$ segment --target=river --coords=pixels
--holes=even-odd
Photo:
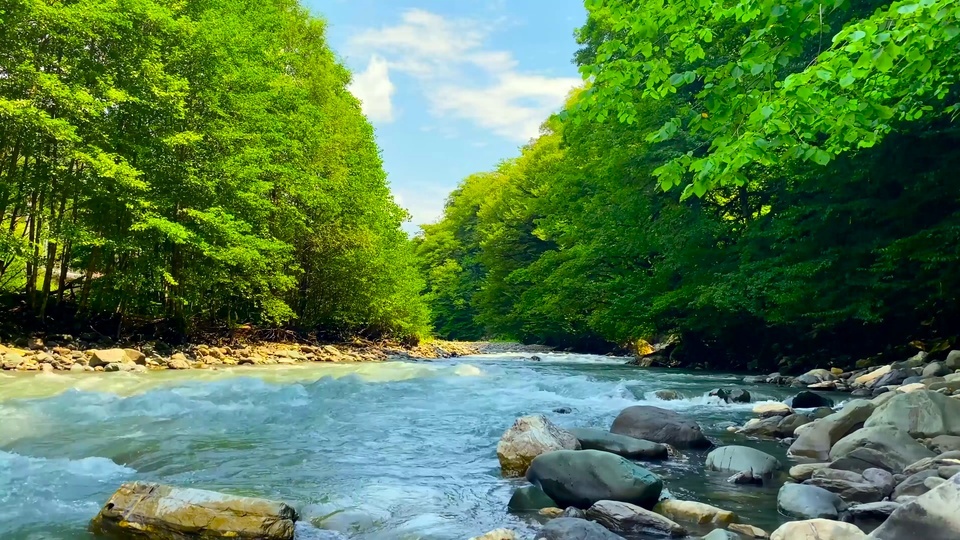
[[[285,500],[298,508],[304,518],[297,531],[298,539],[342,538],[459,540],[503,526],[529,533],[535,529],[530,519],[509,515],[505,508],[512,490],[523,482],[501,479],[495,449],[499,436],[522,414],[543,413],[561,426],[608,427],[620,409],[642,403],[677,410],[699,421],[707,435],[728,443],[746,440],[724,430],[749,418],[752,404],[725,405],[703,395],[716,386],[747,388],[758,401],[784,398],[790,390],[739,384],[741,376],[624,367],[624,360],[585,355],[541,354],[542,362],[524,361],[520,355],[481,356],[433,363],[395,362],[345,365],[329,364],[138,374],[0,374],[0,538],[7,540],[60,540],[89,538],[85,525],[120,483],[136,479]],[[771,530],[784,520],[776,514],[776,485],[761,488],[727,484],[727,474],[703,472],[703,455],[686,451],[686,459],[649,465],[675,497],[702,501],[738,512],[743,521]],[[676,389],[688,398],[664,403],[651,396],[656,389]],[[784,459],[784,449],[775,443],[749,443]],[[558,407],[571,407],[571,415],[552,412]],[[344,534],[324,533],[314,525]]]

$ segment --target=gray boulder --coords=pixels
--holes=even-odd
[[[862,473],[872,468],[879,469],[889,472],[900,472],[903,466],[901,460],[895,456],[891,456],[870,448],[857,448],[848,454],[833,461],[829,464],[829,468]]]
[[[826,382],[836,381],[838,377],[830,371],[825,369],[813,369],[804,374],[799,376],[794,379],[794,383],[795,383],[805,386]]]
[[[726,446],[712,450],[707,456],[705,465],[708,470],[748,474],[754,478],[770,479],[775,471],[780,470],[781,465],[775,457],[753,448],[742,446]]]
[[[803,391],[783,401],[790,407],[795,409],[800,408],[832,407],[834,403],[833,400],[819,394],[808,391]]]
[[[904,383],[905,380],[913,375],[912,370],[904,369],[894,369],[889,372],[878,379],[873,387],[897,386]]]
[[[826,468],[815,471],[809,480],[804,481],[804,484],[820,487],[836,494],[843,500],[849,502],[867,503],[880,501],[885,497],[881,487],[867,481],[862,475],[847,471]]]
[[[843,502],[836,494],[819,487],[803,484],[785,484],[778,492],[777,500],[778,510],[787,517],[802,519],[813,519],[817,518],[830,519],[837,519],[841,510],[844,506]]]
[[[893,512],[901,506],[898,502],[887,501],[874,502],[852,505],[845,512],[845,516],[855,523],[874,522],[882,522],[888,518]]]
[[[944,435],[933,437],[927,444],[932,451],[940,453],[952,451],[960,450],[960,436]]]
[[[613,501],[599,501],[586,511],[587,518],[600,524],[611,531],[632,537],[646,535],[677,537],[687,537],[687,532],[684,528],[673,521],[663,516],[632,504]]]
[[[855,430],[865,422],[875,410],[875,404],[867,400],[854,400],[847,403],[841,410],[816,421],[806,427],[797,434],[797,440],[789,447],[788,455],[810,458],[823,461],[828,458],[830,450],[836,442]]]
[[[925,378],[934,377],[942,377],[952,372],[943,363],[939,362],[932,362],[923,368],[921,376]]]
[[[544,508],[550,508],[557,507],[557,503],[553,500],[537,486],[524,486],[515,490],[508,503],[508,509],[515,512],[533,512],[538,511]]]
[[[891,496],[892,501],[904,496],[913,497],[917,497],[931,490],[925,483],[928,478],[935,478],[939,479],[939,474],[937,470],[924,470],[911,475],[897,485]]]
[[[729,392],[727,397],[727,401],[731,403],[751,403],[751,394],[747,390],[741,389],[734,389]]]
[[[654,392],[655,398],[665,401],[670,401],[683,399],[683,396],[678,392],[674,390],[659,390]]]
[[[624,540],[622,537],[608,530],[601,525],[587,520],[569,517],[561,517],[549,521],[540,531],[535,538],[547,540]]]
[[[898,540],[915,538],[926,540],[955,540],[960,537],[960,477],[959,474],[941,485],[896,509],[888,519],[869,536],[869,540]]]
[[[541,455],[534,459],[526,475],[527,480],[539,487],[562,508],[573,506],[585,509],[602,500],[626,502],[646,508],[652,508],[659,498],[663,485],[659,477],[622,457],[611,453],[592,450],[573,451],[563,450]]]
[[[650,406],[632,406],[622,411],[614,421],[611,427],[611,432],[653,442],[667,444],[677,448],[708,448],[713,445],[703,434],[699,425],[695,422],[673,411]]]
[[[892,474],[888,471],[877,468],[868,468],[861,473],[864,479],[874,485],[879,487],[884,497],[889,496],[897,484]]]
[[[915,437],[935,437],[941,435],[960,435],[960,400],[952,399],[937,392],[919,390],[914,392],[897,395],[876,409],[869,419],[864,424],[867,428],[879,426],[893,426]]]
[[[660,460],[668,458],[668,449],[664,445],[637,438],[612,433],[597,429],[587,428],[577,428],[568,430],[579,440],[582,450],[598,450],[613,453],[627,458],[641,460]]]
[[[890,472],[898,473],[907,466],[921,459],[934,456],[933,452],[917,442],[906,433],[892,426],[875,426],[863,428],[848,435],[836,443],[830,451],[829,456],[831,460],[836,460],[849,455],[859,449],[873,450],[881,454],[887,462],[892,465]]]
[[[953,371],[960,370],[960,350],[952,350],[948,355],[944,363],[944,364],[948,370]]]
[[[523,476],[533,459],[542,454],[557,450],[575,450],[580,448],[579,442],[573,435],[550,422],[545,416],[538,414],[519,418],[502,436],[497,446],[497,454],[503,475],[507,477]]]

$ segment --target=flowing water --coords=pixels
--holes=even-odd
[[[751,404],[726,405],[704,395],[717,386],[748,388],[756,401],[784,398],[788,390],[741,385],[740,376],[639,369],[622,365],[624,359],[544,353],[542,362],[525,361],[518,355],[478,356],[436,363],[328,364],[140,374],[0,374],[0,538],[7,540],[59,540],[88,538],[85,525],[120,483],[138,479],[285,500],[298,508],[304,518],[297,531],[297,538],[418,539],[462,539],[504,526],[529,533],[535,530],[534,518],[507,514],[506,504],[513,489],[523,481],[501,479],[495,449],[498,439],[519,415],[543,413],[561,426],[608,427],[620,409],[639,403],[675,409],[699,421],[707,435],[729,444],[746,440],[724,430],[750,417]],[[649,465],[675,497],[707,502],[739,513],[743,520],[770,530],[783,520],[776,513],[776,485],[762,488],[727,484],[727,474],[704,472],[702,455],[687,451],[684,460]],[[651,396],[658,389],[676,389],[688,399],[665,402]],[[775,443],[747,442],[782,458],[785,451]],[[573,408],[571,415],[552,412],[560,406]]]

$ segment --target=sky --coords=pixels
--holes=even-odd
[[[586,20],[582,0],[304,0],[306,7],[329,22],[328,41],[355,76],[350,90],[362,101],[364,111],[374,126],[396,202],[409,210],[413,219],[403,228],[414,234],[422,223],[433,223],[440,217],[447,196],[465,176],[494,168],[499,161],[519,155],[519,148],[537,136],[541,122],[562,106],[571,90],[582,82],[572,59],[577,47],[572,33]]]

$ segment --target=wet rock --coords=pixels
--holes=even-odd
[[[727,401],[730,403],[748,403],[751,401],[751,397],[750,393],[746,390],[742,389],[734,389],[728,393]]]
[[[829,467],[833,469],[844,470],[862,473],[871,468],[875,468],[890,472],[898,472],[902,470],[902,464],[896,456],[889,456],[879,451],[868,448],[856,448],[850,453],[831,462]]]
[[[534,485],[538,486],[552,499],[562,507],[573,506],[580,508],[588,508],[598,501],[607,500],[626,502],[651,509],[659,498],[663,486],[660,478],[640,466],[614,454],[593,450],[572,451],[562,450],[540,455],[534,459],[525,477]]]
[[[653,442],[668,444],[677,448],[708,448],[713,445],[703,434],[699,425],[695,422],[673,411],[649,406],[633,406],[623,410],[614,421],[611,427],[611,432]]]
[[[709,524],[722,527],[737,521],[737,514],[704,503],[671,499],[666,499],[661,501],[654,507],[653,511],[671,520],[682,523],[692,523],[700,525]]]
[[[929,478],[935,478],[939,479],[939,473],[935,470],[925,470],[912,475],[898,484],[891,495],[891,499],[895,501],[901,497],[906,496],[918,497],[928,492],[931,488],[925,485],[925,481]]]
[[[742,379],[743,384],[762,384],[767,383],[768,376],[762,375],[758,376],[747,376]]]
[[[506,477],[523,476],[534,459],[538,456],[545,453],[558,450],[575,450],[580,448],[580,444],[574,435],[556,426],[542,415],[532,415],[519,418],[502,436],[497,446],[497,455],[501,466],[502,474]]]
[[[787,405],[783,403],[759,403],[753,409],[753,413],[762,418],[777,416],[786,416],[793,413],[793,410]]]
[[[866,540],[867,536],[856,525],[825,519],[812,519],[807,521],[790,522],[781,526],[771,534],[771,540]]]
[[[797,430],[797,440],[789,447],[788,455],[804,457],[820,460],[827,460],[830,450],[836,442],[852,432],[868,419],[875,409],[875,405],[871,402],[866,400],[854,400],[847,403],[841,410],[808,425],[801,431]]]
[[[561,517],[564,512],[562,509],[554,507],[550,507],[546,508],[543,508],[538,511],[538,515],[550,518],[554,518]]]
[[[570,414],[573,412],[572,408],[568,407],[561,407],[553,409],[553,412],[559,414]]]
[[[549,521],[536,536],[537,539],[550,540],[624,540],[622,537],[610,531],[600,524],[582,519],[567,517],[562,517]]]
[[[584,510],[574,507],[567,507],[563,512],[561,517],[575,518],[582,519],[586,519],[586,514]]]
[[[517,534],[513,531],[508,529],[498,529],[479,536],[471,538],[470,540],[517,540],[518,538]]]
[[[656,398],[665,401],[670,401],[683,399],[682,395],[678,392],[674,390],[659,390],[654,393]]]
[[[557,503],[553,500],[537,486],[524,486],[515,490],[508,503],[508,509],[515,512],[527,512],[538,511],[544,508],[556,507]]]
[[[95,533],[125,538],[142,538],[144,531],[150,531],[148,538],[196,539],[233,538],[244,540],[292,540],[294,536],[294,523],[298,517],[296,511],[286,504],[269,500],[234,496],[214,492],[148,483],[135,482],[124,484],[114,493],[91,523],[91,528]]]
[[[786,516],[801,519],[813,519],[817,518],[832,519],[838,519],[840,510],[844,507],[843,501],[836,494],[819,487],[803,484],[786,484],[778,491],[777,502],[779,511]]]
[[[705,467],[710,470],[749,474],[752,478],[770,479],[775,471],[780,469],[781,465],[777,459],[770,455],[750,447],[740,446],[726,446],[715,449],[707,455]]]
[[[733,523],[728,526],[728,530],[729,530],[747,538],[765,539],[769,538],[769,534],[764,530],[748,524]]]
[[[819,470],[813,473],[810,479],[802,482],[806,485],[813,485],[827,490],[838,495],[843,501],[864,503],[880,501],[885,497],[881,487],[867,481],[862,475],[853,472],[827,468]]]
[[[960,476],[954,476],[947,482],[896,509],[884,523],[870,535],[870,540],[898,540],[915,538],[926,540],[955,540],[960,537],[960,514],[957,510],[960,506]]]
[[[833,400],[821,395],[808,391],[802,391],[796,395],[785,400],[784,403],[788,406],[795,409],[802,408],[833,407]]]
[[[812,477],[813,473],[818,470],[829,467],[829,463],[809,463],[805,464],[799,464],[791,467],[788,473],[791,478],[798,482],[802,482]]]
[[[742,427],[735,431],[750,436],[774,438],[780,435],[779,427],[783,419],[788,417],[772,416],[772,417],[757,419],[751,419]]]
[[[739,540],[742,538],[737,534],[726,530],[720,529],[715,529],[703,537],[701,540]]]
[[[879,426],[893,426],[915,437],[935,437],[941,435],[960,435],[960,401],[954,400],[934,391],[918,391],[910,393],[897,395],[876,409],[869,419],[865,422],[865,427],[869,428]]]
[[[620,435],[597,429],[587,428],[575,428],[568,431],[578,439],[582,450],[598,450],[612,453],[632,459],[643,460],[662,460],[668,458],[668,450],[664,445],[624,435]]]
[[[604,500],[594,504],[586,512],[587,518],[600,524],[609,530],[617,533],[630,536],[645,535],[656,535],[674,537],[683,537],[688,534],[683,527],[671,520],[661,515],[632,504],[621,502]]]
[[[826,382],[832,382],[837,380],[837,376],[829,370],[823,369],[813,369],[795,379],[795,382],[805,386]]]
[[[833,461],[849,455],[859,449],[873,450],[879,453],[883,459],[891,468],[874,464],[874,466],[897,473],[907,466],[921,459],[935,456],[932,452],[917,442],[904,432],[894,427],[888,426],[874,426],[861,429],[848,435],[836,443],[831,450],[829,456]]]

